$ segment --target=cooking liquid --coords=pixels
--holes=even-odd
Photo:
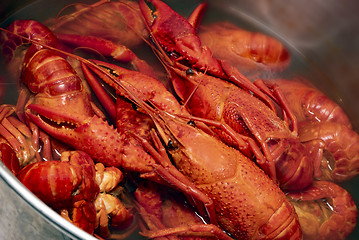
[[[289,50],[291,54],[291,63],[289,67],[282,72],[277,74],[264,75],[263,77],[268,79],[277,77],[290,78],[297,76],[301,76],[306,78],[312,82],[315,86],[323,86],[323,81],[325,88],[319,88],[346,109],[348,112],[348,108],[344,107],[340,97],[336,93],[334,87],[327,80],[325,75],[322,71],[311,64],[305,56],[288,42],[285,38],[278,35],[254,17],[249,15],[245,12],[237,9],[234,11],[229,7],[218,2],[218,0],[210,4],[202,23],[205,24],[218,21],[229,21],[244,29],[251,31],[256,31],[271,35],[281,41]],[[32,3],[16,12],[2,22],[1,27],[5,27],[13,21],[19,19],[31,19],[43,22],[48,19],[57,16],[63,8],[74,2],[72,1],[52,1],[40,0]],[[18,95],[17,84],[18,79],[12,79],[10,73],[9,75],[1,63],[0,70],[0,86],[4,92],[4,96],[0,100],[2,104],[16,104]],[[174,9],[184,16],[189,16],[190,14],[201,1],[195,0],[183,0],[179,1],[171,0],[166,2]],[[148,46],[141,46],[135,49],[131,49],[142,59],[150,59],[153,63],[154,56]],[[355,190],[355,185],[358,181],[358,177],[341,185],[353,195],[355,202],[359,202],[359,191]],[[348,239],[357,239],[359,235],[358,225]],[[140,234],[135,233],[128,239],[145,239]],[[81,3],[93,4],[93,1],[81,1]],[[38,11],[38,9],[46,9],[46,11]]]

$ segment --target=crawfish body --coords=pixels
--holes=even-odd
[[[238,146],[236,141],[226,133],[221,130],[215,130],[223,141],[245,152],[247,156],[255,155],[258,164],[277,182],[277,174],[281,177],[279,181],[282,187],[288,189],[300,189],[310,185],[313,179],[312,165],[308,158],[308,154],[297,138],[295,117],[291,113],[286,111],[288,107],[279,94],[276,99],[280,104],[285,116],[290,118],[291,122],[281,119],[274,110],[274,104],[264,92],[263,90],[256,86],[228,62],[216,60],[213,56],[203,57],[203,49],[208,49],[203,46],[190,23],[167,6],[161,1],[154,0],[150,1],[156,9],[150,16],[151,11],[141,0],[140,8],[149,26],[149,30],[154,38],[154,43],[160,49],[158,55],[165,64],[175,91],[190,113],[194,116],[225,123],[245,139],[247,146]],[[207,63],[201,63],[201,61],[194,61],[182,62],[191,58],[187,55],[194,57],[201,56]],[[176,59],[172,59],[163,54],[165,52],[171,56],[178,52],[181,56]],[[176,28],[171,26],[168,22],[181,25]],[[283,167],[283,159],[289,160]],[[189,43],[188,39],[193,39],[193,43]],[[282,171],[292,169],[289,173]],[[181,45],[186,41],[185,48]],[[192,51],[185,51],[188,47]],[[217,71],[211,70],[212,66]],[[170,44],[173,42],[181,44]],[[198,73],[195,69],[201,70]]]
[[[239,134],[255,139],[266,157],[274,160],[276,167],[276,174],[281,185],[281,187],[289,189],[301,189],[307,186],[312,182],[313,174],[313,168],[312,164],[309,160],[306,150],[299,141],[297,136],[290,131],[288,124],[276,115],[267,105],[247,91],[236,86],[226,81],[207,75],[198,72],[194,72],[190,75],[186,74],[179,70],[175,70],[175,74],[171,79],[176,93],[184,100],[188,99],[186,106],[190,113],[196,116],[217,121],[226,123]],[[213,129],[218,133],[221,140],[230,145],[233,145],[233,139],[229,138],[227,134],[218,129]],[[270,169],[265,165],[261,166],[270,174]]]
[[[260,239],[264,236],[270,239],[278,239],[282,237],[286,239],[301,239],[301,231],[299,225],[293,206],[289,203],[284,194],[276,184],[260,169],[250,160],[238,151],[229,147],[223,143],[199,130],[183,122],[178,121],[170,117],[164,119],[165,127],[173,138],[169,138],[176,144],[168,149],[175,163],[176,167],[202,191],[213,200],[217,214],[217,219],[221,227],[238,239]]]
[[[45,44],[51,47],[58,48],[58,41],[51,31],[40,23],[29,20],[24,20],[14,23],[15,26],[34,26],[35,33],[42,37],[39,40],[40,47],[33,43],[27,53],[27,57],[23,65],[21,79],[27,90],[21,92],[18,102],[18,114],[22,116],[25,107],[27,116],[34,123],[50,135],[75,148],[87,152],[97,161],[99,161],[109,166],[120,166],[123,162],[125,153],[132,154],[123,147],[124,138],[111,126],[107,122],[97,115],[98,109],[94,106],[79,77],[72,67],[58,52],[47,49],[42,49],[41,44]],[[151,159],[147,156],[146,163],[139,167],[134,164],[132,169],[150,169],[146,165]],[[21,37],[15,35],[16,43],[21,43]],[[45,40],[47,36],[51,36],[49,41]],[[31,34],[31,29],[26,31],[26,33]]]
[[[169,142],[169,151],[179,171],[215,202],[217,214],[217,219],[223,229],[229,232],[239,239],[260,239],[263,234],[274,239],[279,236],[295,239],[299,239],[301,234],[294,210],[279,187],[260,169],[253,162],[236,150],[220,142],[216,139],[200,130],[189,125],[173,116],[168,115],[160,110],[156,111],[151,108],[152,104],[156,105],[154,98],[147,99],[132,85],[127,85],[120,76],[116,83],[130,88],[131,92],[121,93],[136,103],[140,109],[152,118],[164,142]],[[133,94],[139,92],[139,97]],[[129,108],[121,105],[125,110]],[[256,200],[252,202],[254,195]],[[169,182],[175,185],[177,183]],[[142,136],[141,132],[137,133]]]
[[[330,99],[323,93],[308,83],[305,83],[305,79],[296,79],[292,81],[283,79],[277,79],[272,82],[278,85],[283,93],[290,104],[290,106],[297,118],[299,122],[305,121],[322,122],[336,122],[346,126],[351,127],[350,121],[348,117],[341,107],[336,103]]]

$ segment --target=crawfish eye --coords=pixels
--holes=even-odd
[[[168,149],[171,150],[175,150],[179,148],[177,147],[179,147],[177,142],[174,140],[172,140],[170,139],[167,144]]]
[[[138,106],[134,103],[131,103],[132,108],[136,111],[138,110]]]
[[[112,75],[116,77],[119,77],[118,71],[117,73],[115,70],[105,66],[101,65],[100,66],[105,69]]]
[[[193,127],[196,127],[196,125],[194,121],[192,120],[191,120],[187,122],[187,124]]]
[[[186,75],[193,75],[194,74],[194,70],[192,68],[188,68],[186,71]]]
[[[145,2],[148,7],[152,13],[152,16],[154,19],[158,16],[154,13],[156,13],[156,8],[152,2],[145,0]]]

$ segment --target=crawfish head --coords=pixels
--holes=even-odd
[[[41,105],[30,104],[26,113],[28,118],[50,135],[71,146],[76,149],[81,150],[87,153],[95,160],[109,166],[120,166],[122,162],[121,155],[120,153],[122,145],[120,140],[121,136],[117,133],[113,127],[108,125],[108,123],[96,116],[76,116],[61,112],[55,110]],[[58,119],[55,121],[52,119]]]
[[[218,61],[213,57],[209,48],[202,46],[199,38],[196,34],[195,28],[183,17],[161,1],[157,0],[140,0],[139,5],[147,26],[155,43],[161,48],[172,56],[175,61],[186,60],[189,65],[201,70],[206,71],[217,76],[223,76],[224,74]]]
[[[160,1],[154,1],[140,0],[140,8],[145,19],[150,28],[152,35],[165,50],[169,52],[176,51],[180,50],[180,47],[184,47],[189,48],[186,50],[196,51],[200,51],[200,45],[199,38],[196,38],[195,32],[187,20],[174,11],[167,5]]]

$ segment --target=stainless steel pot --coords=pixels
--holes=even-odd
[[[224,19],[247,22],[248,25],[281,39],[290,47],[293,53],[299,56],[310,66],[310,80],[344,108],[351,119],[355,129],[359,131],[359,109],[357,105],[359,101],[359,72],[358,68],[359,60],[359,15],[357,11],[359,7],[359,2],[354,0],[304,0],[300,1],[290,0],[285,2],[278,0],[264,0],[260,1],[242,0],[213,0],[208,15],[215,18],[219,10],[225,12]],[[0,236],[6,236],[10,239],[95,239],[70,224],[40,201],[30,192],[0,163]],[[60,9],[55,1],[29,1],[25,0],[17,1],[5,0],[0,3],[0,21],[10,22],[18,18],[32,18],[41,20],[57,13]],[[180,1],[170,0],[171,5],[178,5],[183,13],[188,14],[199,1],[191,0]],[[357,205],[359,202],[359,190],[355,189],[359,181],[356,178],[342,185],[353,195]],[[348,239],[359,239],[359,231],[358,226]],[[6,102],[15,103],[16,99],[12,99],[13,93],[8,92]],[[71,1],[62,1],[61,5],[65,6]],[[14,14],[20,11],[21,15]]]

